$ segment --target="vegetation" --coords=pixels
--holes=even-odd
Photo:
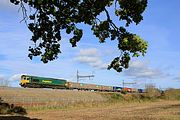
[[[156,87],[152,85],[148,85],[147,87],[146,85],[146,91],[145,89],[146,92],[143,97],[143,98],[151,100],[156,99],[161,97],[162,95],[161,91],[159,89],[155,88]]]
[[[57,109],[52,110],[32,111],[28,115],[32,117],[37,117],[37,115],[39,119],[46,120],[50,120],[48,119],[54,120],[58,119],[73,120],[81,120],[85,119],[92,120],[179,120],[180,116],[179,114],[180,102],[176,101],[159,101],[155,102],[150,102],[136,103],[138,102],[112,104],[111,106],[106,106],[90,108],[77,109],[65,110],[55,110]]]
[[[11,104],[11,105],[5,102],[3,102],[3,101],[0,97],[0,114],[17,114],[26,115],[27,113],[25,109],[19,106],[14,106],[14,104]]]
[[[61,53],[60,46],[60,41],[62,37],[62,32],[64,31],[71,36],[72,36],[69,40],[73,48],[77,46],[77,42],[79,42],[83,35],[83,29],[79,27],[79,24],[90,26],[93,33],[99,40],[100,43],[104,43],[108,38],[112,40],[117,40],[118,44],[117,46],[120,51],[119,56],[114,59],[108,67],[108,69],[114,68],[117,72],[121,72],[123,68],[128,68],[131,57],[137,57],[146,53],[147,47],[147,42],[146,42],[136,34],[129,32],[125,29],[132,23],[139,24],[143,18],[142,14],[147,6],[147,0],[72,0],[14,0],[10,0],[12,4],[19,5],[22,11],[23,15],[23,19],[26,23],[29,29],[33,33],[31,40],[35,45],[29,47],[29,58],[31,59],[35,56],[41,56],[41,61],[46,63],[55,59],[58,58],[58,54]],[[122,24],[115,23],[112,17],[116,16]],[[101,17],[103,14],[107,18]],[[30,13],[27,12],[30,7]],[[109,12],[111,9],[111,13]]]
[[[125,94],[118,93],[104,92],[99,92],[77,91],[73,91],[69,90],[69,91],[45,89],[32,89],[30,88],[26,89],[16,88],[0,87],[0,94],[5,101],[12,104],[12,103],[16,106],[23,106],[28,112],[28,117],[41,119],[43,120],[50,119],[54,120],[59,119],[73,120],[71,119],[89,119],[102,120],[106,119],[111,120],[117,119],[122,120],[169,120],[173,119],[174,120],[179,120],[180,116],[179,115],[180,100],[179,98],[180,94],[179,89],[170,89],[165,91],[164,93],[160,91],[154,92],[154,90],[150,90],[147,93],[139,94],[134,93],[130,94],[129,93]],[[1,113],[6,113],[10,110],[6,106],[4,110],[0,109]],[[5,118],[0,116],[0,120]],[[0,103],[5,103],[4,101]],[[12,114],[17,114],[13,112]],[[149,92],[153,91],[153,93]]]
[[[140,94],[136,93],[130,94],[111,93],[101,93],[104,97],[109,98],[107,99],[111,102],[115,101],[116,102],[141,102],[145,101],[149,102],[159,100],[180,100],[180,89],[169,89],[165,91],[161,91],[158,89],[153,87],[149,87],[146,89],[146,93],[142,93]]]
[[[173,88],[167,90],[162,94],[162,98],[170,100],[180,100],[180,89],[171,89]]]
[[[179,89],[171,89],[167,90],[164,92],[162,92],[155,88],[155,90],[150,90],[146,93],[142,93],[140,94],[136,93],[128,94],[130,93],[125,94],[117,93],[106,92],[74,91],[70,90],[68,91],[45,89],[30,89],[10,88],[6,87],[8,88],[0,88],[0,92],[1,96],[5,101],[9,103],[14,104],[14,106],[22,106],[28,110],[32,111],[33,110],[37,111],[41,110],[56,109],[71,109],[71,108],[75,109],[86,108],[97,107],[101,107],[110,106],[116,104],[120,104],[141,103],[146,103],[158,101],[167,101],[165,100],[172,101],[179,101],[180,95]]]

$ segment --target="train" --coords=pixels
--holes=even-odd
[[[22,75],[21,78],[20,82],[20,86],[26,88],[47,88],[58,89],[75,90],[73,89],[80,90],[96,91],[113,92],[122,92],[122,91],[134,93],[134,92],[143,93],[144,91],[144,89],[139,89],[123,87],[115,86],[109,86],[101,85],[91,84],[81,83],[73,82],[63,79],[49,78],[36,76],[26,75]]]

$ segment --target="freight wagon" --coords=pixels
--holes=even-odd
[[[98,86],[94,84],[89,84],[79,83],[71,82],[67,82],[67,87],[68,89],[72,89],[85,90],[98,90]]]
[[[146,92],[145,89],[138,89],[138,93],[145,93]]]
[[[100,85],[99,89],[100,87],[100,89],[98,90],[103,91],[113,92],[113,87],[111,86],[106,86]]]
[[[121,90],[128,92],[132,92],[132,88],[129,88],[125,87]]]
[[[123,88],[121,87],[113,86],[113,91],[116,92],[121,92]]]
[[[134,88],[130,89],[133,91],[130,92],[137,93],[138,91],[138,89]]]

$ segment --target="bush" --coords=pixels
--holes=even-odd
[[[113,93],[111,97],[113,100],[122,100],[123,98],[123,96],[121,94],[117,93]]]
[[[121,93],[123,94],[127,94],[128,92],[124,90],[122,90]]]
[[[10,112],[10,105],[6,103],[0,103],[0,114],[9,114]]]
[[[15,106],[17,107],[12,108],[11,112],[18,114],[25,115],[27,114],[26,110],[23,108],[19,106]]]
[[[144,93],[144,97],[148,99],[155,99],[160,97],[161,95],[161,94],[160,90],[152,86],[148,86],[146,89],[146,93]]]
[[[173,88],[166,90],[164,93],[164,94],[163,98],[166,99],[179,100],[180,100],[180,89],[171,89]]]
[[[14,106],[12,103],[11,105],[7,103],[3,102],[3,101],[0,96],[0,114],[17,114],[26,115],[27,114],[26,110],[22,107],[18,106]]]

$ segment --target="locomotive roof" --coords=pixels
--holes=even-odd
[[[57,78],[45,77],[36,76],[30,75],[21,75],[21,77],[25,76],[30,77],[40,78],[51,79],[63,80],[68,81],[66,79],[62,78]]]

